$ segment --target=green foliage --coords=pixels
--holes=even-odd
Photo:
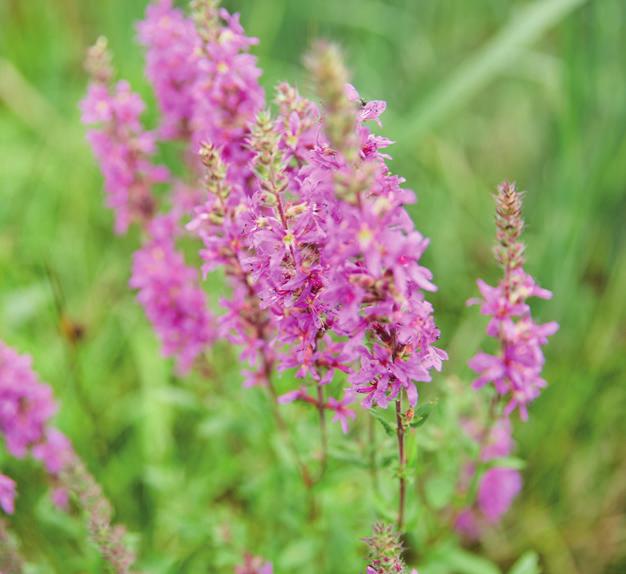
[[[240,10],[245,29],[262,40],[258,50],[266,87],[288,78],[307,90],[299,58],[314,37],[329,37],[345,46],[355,83],[366,98],[388,99],[384,133],[396,141],[393,166],[418,193],[419,203],[410,209],[419,229],[433,240],[424,258],[440,288],[433,301],[451,360],[431,384],[421,386],[422,397],[407,438],[409,478],[409,491],[407,560],[425,574],[531,574],[539,572],[598,574],[626,569],[623,528],[617,517],[624,513],[625,408],[626,256],[624,227],[626,166],[626,75],[624,67],[626,6],[622,0],[475,0],[319,0],[231,0],[226,6]],[[0,338],[32,356],[43,379],[51,383],[63,406],[57,418],[131,532],[147,573],[230,572],[246,550],[273,559],[277,574],[348,573],[364,570],[365,548],[361,541],[376,518],[395,520],[395,420],[391,411],[377,415],[374,450],[368,438],[370,415],[363,412],[345,437],[335,424],[330,429],[331,458],[325,480],[316,487],[316,519],[310,520],[309,500],[284,440],[278,436],[268,400],[259,389],[242,389],[237,354],[222,347],[210,355],[211,376],[175,380],[170,363],[159,358],[155,338],[127,286],[131,254],[138,237],[113,238],[111,214],[103,207],[102,182],[84,139],[76,107],[86,85],[81,63],[85,48],[101,33],[109,37],[121,75],[153,103],[142,71],[142,53],[133,43],[133,22],[142,16],[146,0],[0,0]],[[541,284],[554,291],[554,300],[538,305],[539,316],[560,321],[562,329],[547,348],[546,393],[531,407],[531,421],[517,427],[525,488],[504,525],[487,533],[481,547],[464,550],[442,525],[442,507],[459,504],[453,489],[462,456],[472,455],[472,447],[454,421],[464,412],[470,374],[464,365],[481,343],[484,321],[464,301],[475,293],[475,277],[496,277],[490,251],[493,232],[491,195],[498,180],[513,178],[526,193],[528,266]],[[10,461],[0,452],[0,464],[18,480],[20,492],[11,526],[34,573],[104,572],[78,518],[57,513],[46,498],[43,475],[35,463]],[[302,454],[314,465],[320,456],[316,416],[296,403],[283,409]],[[85,327],[85,338],[72,347],[62,337],[49,268],[63,294],[62,314]],[[213,302],[219,298],[223,283],[215,276],[205,284]],[[508,458],[506,464],[518,469],[521,461]],[[377,476],[370,472],[373,449]]]
[[[534,551],[529,551],[522,556],[513,566],[510,570],[508,574],[541,574],[542,571],[539,565],[539,560],[537,555]]]

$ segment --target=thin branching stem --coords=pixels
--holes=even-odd
[[[324,398],[324,392],[322,386],[317,384],[318,404],[319,421],[320,429],[321,454],[320,471],[317,481],[321,480],[326,471],[328,455],[328,434]]]
[[[397,528],[400,533],[402,531],[404,524],[406,496],[406,460],[405,443],[404,439],[405,435],[405,430],[402,411],[402,398],[401,396],[395,401],[396,411],[396,431],[398,448],[399,470],[399,496],[398,509]]]

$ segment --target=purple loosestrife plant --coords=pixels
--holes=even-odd
[[[113,70],[105,38],[101,38],[90,50],[86,65],[91,77],[87,95],[81,103],[83,123],[95,126],[88,131],[88,138],[103,173],[107,195],[107,204],[115,213],[115,232],[124,234],[131,223],[137,221],[143,223],[150,219],[155,209],[155,202],[152,192],[153,185],[168,180],[168,172],[166,168],[151,162],[155,149],[155,134],[144,130],[139,119],[145,107],[140,97],[132,91],[128,83],[124,81],[112,84]]]
[[[251,123],[264,104],[264,92],[258,81],[261,73],[256,64],[256,57],[249,53],[249,49],[258,43],[257,39],[246,36],[239,22],[239,14],[231,15],[214,0],[194,0],[191,4],[199,38],[198,75],[191,87],[194,104],[191,122],[191,137],[192,151],[196,154],[204,143],[209,142],[220,149],[222,157],[228,166],[228,180],[247,190],[251,175],[249,163],[251,156],[246,144]]]
[[[468,430],[479,445],[479,461],[466,468],[464,480],[470,499],[475,498],[475,505],[465,509],[456,517],[456,529],[470,538],[478,538],[483,525],[497,523],[508,510],[523,486],[520,471],[496,465],[484,470],[490,460],[511,456],[514,446],[510,414],[517,409],[523,421],[528,419],[527,404],[535,399],[546,384],[541,375],[544,362],[542,347],[547,341],[547,337],[557,331],[558,323],[537,324],[533,321],[527,299],[532,296],[549,299],[552,293],[539,287],[524,269],[524,244],[519,241],[524,225],[521,213],[522,199],[514,184],[505,182],[499,186],[496,198],[496,238],[495,257],[503,269],[503,277],[498,286],[492,287],[479,279],[478,284],[482,297],[468,302],[481,304],[481,313],[490,317],[486,333],[499,342],[500,352],[494,355],[480,352],[470,360],[469,366],[479,374],[472,387],[479,389],[492,382],[495,392],[484,428],[478,432],[473,429]]]
[[[0,431],[3,433],[8,450],[12,455],[20,458],[24,456],[30,448],[44,440],[48,422],[56,411],[57,407],[53,398],[51,389],[40,382],[33,370],[30,357],[19,354],[2,342],[0,342]]]
[[[175,239],[178,233],[177,221],[174,213],[153,218],[148,229],[148,240],[133,256],[133,269],[130,286],[138,290],[138,298],[161,341],[163,356],[175,356],[178,371],[182,374],[188,372],[194,361],[215,339],[215,327],[213,323],[213,317],[209,314],[205,295],[197,283],[197,270],[186,265],[183,256],[175,249]]]
[[[346,74],[333,48],[319,45],[308,59],[325,107],[324,126],[331,144],[323,143],[315,148],[308,177],[315,185],[311,192],[331,206],[327,215],[323,258],[327,284],[322,300],[332,312],[332,328],[337,334],[350,338],[344,348],[349,360],[358,362],[359,368],[352,371],[350,380],[355,391],[366,395],[363,404],[367,409],[374,404],[384,408],[404,390],[412,407],[417,401],[416,381],[428,381],[430,368],[440,369],[445,353],[433,346],[439,335],[432,318],[432,306],[424,300],[423,290],[434,291],[431,273],[418,262],[428,243],[415,229],[403,205],[415,201],[412,192],[401,188],[402,178],[391,174],[385,163],[388,156],[379,151],[392,143],[385,138],[373,135],[363,122],[378,119],[385,107],[384,102],[371,102],[359,108],[360,101],[353,88],[345,84]],[[343,89],[327,87],[328,82],[340,83]]]
[[[542,348],[547,342],[547,338],[558,330],[558,323],[537,324],[533,321],[527,299],[534,296],[544,299],[551,299],[552,293],[539,287],[534,280],[524,269],[524,245],[519,240],[523,227],[521,215],[521,197],[514,184],[504,183],[497,190],[496,205],[497,244],[494,253],[504,272],[503,280],[494,288],[481,280],[477,281],[482,297],[469,302],[480,304],[481,313],[490,317],[486,333],[500,342],[500,353],[496,355],[481,352],[471,359],[469,365],[478,375],[473,388],[480,388],[491,382],[498,396],[506,402],[503,414],[508,415],[517,409],[523,421],[528,418],[527,405],[539,395],[546,382],[541,376],[544,360]]]
[[[364,539],[368,547],[368,563],[366,574],[418,574],[417,570],[413,569],[409,572],[402,557],[404,549],[399,536],[392,527],[381,522],[373,524],[372,535]]]
[[[67,489],[86,517],[88,531],[91,540],[98,549],[102,557],[116,574],[130,574],[135,560],[135,555],[127,546],[124,540],[126,533],[124,526],[112,524],[112,509],[110,503],[104,496],[101,488],[79,458],[75,456],[63,468],[61,475],[62,485]]]
[[[134,256],[131,282],[161,342],[163,354],[174,357],[179,374],[188,372],[197,358],[219,336],[242,349],[245,386],[260,386],[269,393],[277,426],[291,449],[309,495],[325,473],[329,438],[325,419],[331,415],[346,433],[350,421],[357,418],[356,398],[365,410],[392,408],[396,431],[386,422],[397,443],[399,485],[397,531],[403,533],[408,479],[414,467],[406,462],[415,451],[406,434],[426,417],[414,418],[419,397],[418,383],[429,382],[448,355],[436,346],[439,336],[428,294],[436,290],[431,272],[420,262],[429,242],[417,229],[405,209],[416,197],[388,167],[388,147],[394,142],[372,131],[386,109],[385,101],[364,102],[351,84],[337,47],[323,42],[315,44],[305,60],[320,102],[312,102],[287,83],[277,85],[273,111],[267,110],[256,59],[250,50],[258,41],[246,35],[237,17],[220,8],[217,0],[193,0],[190,17],[168,0],[152,2],[137,30],[146,51],[146,74],[153,86],[161,118],[154,132],[144,129],[139,120],[144,105],[125,82],[113,85],[110,58],[102,41],[92,49],[88,64],[92,79],[82,114],[91,127],[89,138],[103,170],[110,205],[116,210],[116,231],[124,232],[133,221],[141,223],[143,243]],[[478,446],[478,461],[466,465],[461,483],[465,510],[456,515],[458,528],[468,533],[501,519],[522,486],[520,473],[497,462],[514,449],[509,416],[516,409],[526,419],[528,404],[542,388],[543,346],[557,324],[534,324],[526,301],[530,296],[549,297],[524,270],[520,198],[513,185],[503,184],[497,197],[498,258],[505,275],[496,288],[479,281],[481,312],[491,317],[487,333],[501,344],[498,354],[479,353],[469,364],[478,374],[475,389],[493,382],[496,398],[487,420],[468,431]],[[80,464],[59,473],[90,516],[91,534],[108,560],[123,573],[133,558],[118,545],[122,535],[110,525],[110,508]],[[320,473],[312,473],[279,406],[292,401],[309,406],[320,415]],[[199,243],[202,276],[221,269],[229,290],[221,299],[222,315],[214,320],[195,271],[176,249],[176,240],[185,232]],[[389,528],[378,525],[368,543],[372,549],[368,574],[406,572],[397,535]],[[184,172],[179,181],[153,162],[157,145],[168,140],[179,141]],[[249,556],[237,572],[271,572],[271,564]],[[296,385],[283,390],[280,372],[294,371]],[[153,194],[156,183],[165,183],[169,193]],[[54,458],[40,445],[41,458]]]
[[[32,369],[31,357],[19,354],[0,340],[0,432],[4,438],[7,449],[13,457],[22,458],[29,453],[42,462],[52,477],[58,475],[66,459],[71,456],[72,450],[68,440],[58,431],[51,426],[51,419],[57,409],[50,387],[42,383]]]
[[[92,80],[86,97],[81,104],[84,123],[98,125],[87,134],[103,172],[110,205],[116,212],[116,231],[125,233],[131,221],[141,222],[146,234],[145,244],[135,253],[130,286],[139,290],[138,298],[160,339],[164,356],[175,356],[178,373],[188,372],[195,358],[215,339],[215,328],[204,294],[198,285],[196,270],[186,265],[183,256],[176,249],[175,241],[181,230],[177,227],[181,213],[189,209],[188,204],[194,204],[194,192],[181,191],[180,181],[173,186],[172,209],[168,215],[155,216],[158,206],[152,191],[153,183],[169,181],[168,171],[162,166],[153,165],[151,158],[155,152],[157,134],[143,129],[138,119],[145,106],[125,81],[111,87],[112,69],[105,39],[100,39],[88,54],[86,65]],[[168,70],[173,73],[176,57],[162,63],[165,40],[157,32],[163,28],[175,38],[190,39],[181,27],[194,31],[193,23],[166,2],[151,7],[146,21],[140,27],[140,37],[148,46],[148,73],[159,93],[166,124],[161,128],[160,137],[165,138],[178,134],[184,123],[178,109],[175,115],[170,106],[174,96],[164,90],[183,83],[162,77]],[[194,50],[194,42],[178,49]]]
[[[161,123],[158,130],[158,136],[162,139],[184,139],[189,137],[195,104],[193,87],[199,75],[199,54],[200,40],[192,20],[186,17],[182,10],[173,7],[173,0],[160,0],[149,5],[147,9],[145,19],[137,25],[139,40],[146,50],[146,75],[152,84],[161,115]]]
[[[87,516],[91,538],[116,574],[129,574],[134,559],[124,544],[123,538],[125,531],[121,526],[110,526],[111,510],[98,485],[73,450],[69,440],[53,426],[51,419],[57,408],[51,388],[40,381],[32,367],[30,356],[20,355],[0,340],[0,432],[4,437],[9,453],[18,458],[22,458],[28,453],[42,462],[54,487],[52,497],[55,504],[64,509],[67,505],[67,497],[70,493]],[[13,513],[16,488],[14,481],[0,473],[0,505],[6,513]]]
[[[403,205],[415,201],[412,192],[402,188],[403,179],[390,173],[385,163],[388,156],[380,151],[392,143],[385,138],[375,135],[364,125],[364,121],[377,120],[385,108],[384,102],[362,103],[353,87],[346,83],[347,75],[336,49],[323,43],[316,46],[307,60],[324,106],[323,123],[328,140],[315,148],[310,170],[311,194],[320,204],[329,206],[325,217],[326,235],[322,251],[327,286],[320,298],[330,311],[328,323],[336,334],[348,338],[341,350],[355,366],[349,378],[354,392],[365,394],[364,407],[379,406],[385,409],[392,400],[395,404],[399,465],[399,495],[398,528],[403,528],[406,487],[405,469],[406,465],[405,434],[408,428],[402,401],[405,393],[411,408],[418,402],[416,383],[430,381],[432,367],[439,371],[446,354],[433,345],[440,337],[432,316],[432,306],[424,299],[424,290],[435,290],[430,271],[420,265],[419,260],[428,242],[415,228]]]
[[[231,15],[212,0],[192,1],[192,20],[166,0],[152,4],[139,28],[140,41],[147,47],[147,75],[153,85],[163,120],[157,133],[145,132],[137,120],[143,105],[134,95],[126,127],[115,114],[116,91],[112,89],[110,59],[102,42],[93,49],[88,63],[93,82],[83,108],[85,120],[102,126],[89,137],[135,150],[134,140],[149,141],[141,150],[143,164],[124,163],[131,176],[126,187],[112,184],[106,154],[99,153],[108,188],[126,201],[117,221],[142,220],[149,240],[136,254],[131,286],[139,288],[141,301],[162,342],[164,353],[176,355],[179,369],[185,371],[211,337],[202,302],[182,259],[172,250],[176,225],[164,226],[161,216],[150,222],[157,207],[150,190],[152,181],[144,175],[157,139],[182,139],[191,153],[186,158],[192,183],[208,191],[197,203],[187,229],[202,240],[203,273],[222,267],[231,286],[231,296],[222,300],[226,313],[220,321],[221,335],[240,347],[250,368],[245,383],[267,385],[275,405],[296,400],[313,406],[319,413],[324,472],[327,448],[326,412],[347,431],[348,421],[357,415],[349,406],[356,395],[364,395],[363,407],[384,407],[395,401],[401,476],[399,525],[403,519],[406,420],[401,397],[414,407],[418,399],[416,383],[429,381],[431,368],[440,369],[446,354],[435,346],[439,333],[424,293],[435,289],[430,271],[419,264],[428,242],[415,228],[404,207],[415,199],[413,193],[402,187],[403,179],[390,173],[383,150],[393,142],[371,132],[368,122],[379,123],[385,102],[363,103],[351,84],[336,47],[319,42],[306,59],[321,100],[321,108],[304,98],[286,83],[277,86],[277,118],[261,111],[265,100],[259,82],[260,72],[249,50],[257,41],[246,36],[236,15]],[[279,398],[273,380],[277,370],[295,369],[302,383]],[[338,372],[348,377],[349,387],[340,393],[326,390]],[[139,190],[151,209],[136,215],[130,191]],[[192,156],[199,150],[200,163]]]
[[[227,179],[228,169],[219,152],[212,144],[206,144],[201,150],[200,157],[206,169],[205,186],[207,192],[207,201],[196,209],[194,217],[188,228],[202,240],[204,246],[200,254],[203,261],[203,274],[207,273],[219,267],[223,268],[231,286],[232,294],[230,299],[223,298],[221,302],[227,313],[220,322],[222,336],[243,349],[242,358],[249,364],[251,369],[246,378],[246,385],[265,384],[270,385],[274,364],[274,354],[270,344],[274,334],[272,316],[259,306],[258,287],[246,263],[247,253],[248,197],[239,186],[230,184]]]

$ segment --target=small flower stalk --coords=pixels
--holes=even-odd
[[[120,525],[112,525],[112,509],[110,503],[104,496],[101,488],[83,464],[77,457],[73,457],[71,461],[65,465],[61,474],[61,484],[70,494],[86,517],[88,530],[91,540],[97,547],[102,557],[116,574],[130,574],[135,560],[134,553],[128,549],[124,541],[126,530]]]
[[[9,531],[6,522],[0,517],[0,571],[4,574],[22,574],[25,570],[25,564],[23,559],[19,552],[18,546],[14,538]]]
[[[116,574],[129,574],[134,559],[123,544],[124,528],[110,526],[111,509],[94,478],[88,473],[66,437],[52,425],[52,418],[58,407],[49,386],[41,382],[33,369],[30,356],[21,355],[0,340],[0,433],[4,438],[7,449],[15,458],[22,458],[28,454],[42,462],[53,488],[52,499],[57,508],[67,509],[69,494],[74,495],[79,505],[88,515],[90,536],[101,552],[102,556],[113,568]],[[6,514],[12,514],[15,509],[16,483],[7,476],[0,474],[0,506]],[[0,551],[8,539],[0,521]],[[0,552],[0,566],[4,556]]]
[[[186,264],[182,255],[176,250],[175,239],[179,232],[175,215],[170,214],[156,217],[150,224],[146,243],[134,254],[132,274],[129,284],[133,288],[138,290],[138,297],[161,342],[163,356],[175,356],[178,373],[185,374],[190,370],[195,359],[205,351],[215,340],[216,330],[213,317],[209,312],[205,294],[198,284],[197,271]]]
[[[155,135],[143,128],[139,118],[146,107],[139,96],[131,90],[130,85],[123,80],[113,85],[112,80],[114,74],[105,38],[101,38],[90,50],[85,65],[92,78],[86,98],[81,102],[82,119],[85,124],[92,126],[88,133],[88,138],[104,176],[107,195],[107,205],[115,212],[115,231],[120,234],[125,233],[133,221],[145,225],[155,212],[155,200],[153,196],[153,187],[168,180],[170,174],[164,166],[153,163],[156,141]]]
[[[356,104],[349,99],[346,88],[349,82],[348,73],[344,65],[342,57],[337,46],[320,40],[313,47],[306,60],[307,66],[316,86],[317,94],[324,106],[324,123],[325,131],[331,145],[338,151],[350,162],[356,160],[359,150],[359,144],[357,132],[357,123]]]
[[[392,527],[381,522],[374,524],[371,536],[364,539],[368,547],[368,565],[366,574],[417,574],[416,569],[409,571],[402,557],[404,549],[399,536]]]
[[[524,269],[524,246],[519,240],[523,226],[521,215],[521,196],[514,184],[504,183],[497,189],[496,208],[497,244],[495,248],[496,258],[502,267],[504,275],[498,286],[492,287],[481,280],[477,281],[482,298],[469,300],[480,305],[481,313],[490,317],[486,333],[500,342],[500,354],[494,355],[481,352],[471,359],[469,366],[479,375],[474,382],[474,388],[478,389],[490,383],[505,403],[504,414],[508,415],[517,409],[523,421],[528,419],[528,404],[538,397],[546,382],[541,376],[544,363],[543,347],[547,342],[548,337],[558,331],[558,324],[554,322],[539,324],[533,321],[527,298],[532,297],[547,299],[552,297],[551,292],[541,288]]]
[[[496,198],[496,242],[494,254],[503,271],[503,278],[495,288],[481,280],[477,282],[482,296],[467,303],[480,305],[481,313],[490,317],[486,333],[499,342],[499,354],[477,353],[468,364],[478,375],[473,384],[474,389],[479,389],[491,383],[495,392],[484,428],[477,432],[475,426],[470,425],[468,432],[479,444],[479,461],[466,467],[460,486],[472,500],[472,505],[457,515],[455,526],[466,538],[477,539],[484,527],[499,522],[522,489],[522,477],[518,470],[492,464],[494,460],[510,456],[514,448],[510,415],[517,409],[523,421],[528,419],[528,404],[539,396],[541,389],[547,385],[541,375],[544,363],[543,347],[547,342],[548,337],[558,331],[558,323],[538,324],[533,320],[527,298],[534,297],[549,299],[553,294],[538,286],[532,277],[524,270],[525,258],[525,245],[520,241],[524,225],[522,217],[522,196],[513,183],[505,182],[499,186]]]

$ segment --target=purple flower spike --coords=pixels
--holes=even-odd
[[[504,277],[496,287],[490,286],[481,280],[477,281],[482,298],[469,300],[469,304],[478,303],[481,307],[481,313],[490,317],[486,333],[500,342],[500,352],[496,355],[480,352],[469,361],[469,365],[478,375],[474,382],[475,389],[493,382],[496,393],[504,398],[506,416],[517,410],[524,421],[528,418],[527,405],[538,396],[547,383],[541,376],[544,360],[542,348],[547,342],[548,337],[558,331],[558,324],[554,322],[539,324],[533,321],[527,299],[532,296],[548,300],[552,296],[550,292],[539,287],[531,276],[524,271],[524,246],[519,240],[523,226],[521,215],[521,197],[513,184],[504,183],[499,188],[497,198],[497,237],[496,256],[504,270]]]

